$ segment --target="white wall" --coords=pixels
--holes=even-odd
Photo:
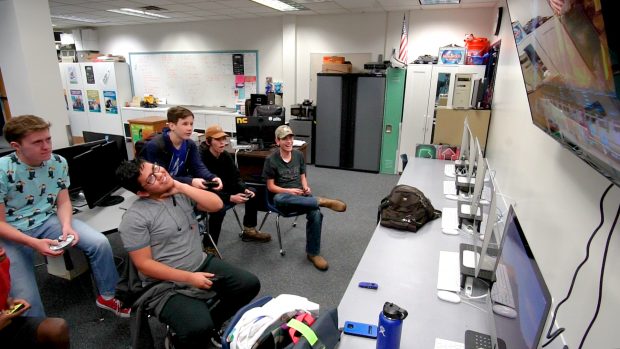
[[[251,50],[259,50],[259,63],[258,72],[260,80],[258,82],[259,92],[264,91],[264,80],[266,76],[271,76],[276,81],[283,81],[282,38],[282,17],[275,17],[251,20],[239,20],[156,24],[108,27],[98,29],[100,50],[105,53],[122,54],[129,60],[129,52],[194,51]]]
[[[427,10],[411,11],[409,23],[409,56],[415,58],[421,55],[427,54],[437,56],[439,47],[451,44],[455,44],[459,46],[465,46],[464,40],[466,34],[473,34],[478,37],[486,37],[492,40],[494,17],[496,10],[493,8],[476,8],[474,9],[434,10]]]
[[[509,17],[505,14],[500,34],[502,43],[499,61],[487,151],[491,166],[497,171],[496,176],[501,192],[515,199],[518,204],[516,210],[520,221],[554,299],[556,303],[566,295],[574,269],[585,255],[587,239],[599,222],[598,200],[610,182],[601,175],[536,127],[532,123]],[[599,272],[605,240],[620,202],[620,191],[615,186],[607,196],[605,207],[606,222],[592,244],[589,262],[583,267],[570,300],[561,307],[557,321],[566,329],[565,336],[570,348],[576,348],[594,313],[596,305]],[[620,300],[617,289],[620,285],[620,243],[617,236],[612,239],[607,262],[601,312],[583,348],[618,348],[617,329],[617,315],[620,310]]]
[[[37,0],[9,0],[0,2],[0,37],[0,65],[7,92],[8,100],[12,116],[27,114],[33,114],[44,118],[53,124],[50,130],[55,148],[69,145],[66,125],[70,124],[65,106],[55,48],[48,3]]]
[[[266,75],[284,82],[285,106],[310,97],[310,54],[319,52],[370,53],[373,60],[377,60],[380,53],[388,60],[393,48],[398,48],[401,33],[403,12],[390,12],[343,15],[301,16],[274,17],[267,19],[248,19],[240,20],[105,27],[99,29],[99,44],[102,52],[128,56],[129,52],[231,50],[259,49],[259,84],[262,88]],[[425,53],[437,55],[439,46],[450,43],[463,44],[464,35],[471,32],[478,36],[490,36],[493,21],[491,8],[432,11],[426,10],[405,12],[409,20],[409,56],[412,60]],[[290,66],[293,58],[295,66]]]

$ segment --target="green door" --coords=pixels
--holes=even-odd
[[[400,126],[402,118],[406,73],[406,69],[388,68],[386,72],[386,85],[382,139],[380,170],[381,173],[390,174],[396,174],[398,166],[397,159]]]

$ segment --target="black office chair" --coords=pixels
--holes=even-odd
[[[276,225],[278,240],[280,251],[281,256],[284,256],[286,252],[283,248],[281,232],[280,225],[279,217],[290,218],[295,217],[292,226],[295,227],[298,225],[296,224],[298,216],[305,214],[301,212],[284,212],[278,209],[273,201],[273,196],[268,190],[266,184],[260,183],[254,183],[250,184],[257,189],[257,195],[261,195],[264,197],[256,199],[262,200],[264,206],[259,206],[259,210],[266,212],[262,220],[258,230],[261,230],[266,220],[271,213],[276,214]]]
[[[278,116],[284,118],[285,114],[285,108],[281,106],[273,105],[258,105],[254,110],[252,115],[255,116]]]

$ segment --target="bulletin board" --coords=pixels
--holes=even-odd
[[[165,97],[167,104],[204,106],[209,107],[225,107],[234,108],[237,100],[243,100],[257,91],[258,63],[258,51],[213,51],[191,52],[139,52],[129,53],[133,96],[140,96],[150,94],[161,99]]]

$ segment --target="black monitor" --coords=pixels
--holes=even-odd
[[[507,345],[507,349],[533,349],[537,348],[544,328],[552,301],[548,289],[520,225],[514,210],[511,205],[507,218],[502,238],[500,255],[498,264],[505,266],[512,290],[517,318],[507,318],[493,313],[497,337],[503,340]]]
[[[118,155],[115,142],[109,142],[102,145],[95,147],[84,153],[79,155],[74,158],[75,165],[81,169],[82,190],[89,208],[93,208],[96,206],[111,206],[120,203],[124,200],[123,197],[111,195],[114,191],[121,187],[115,174],[115,172],[122,160]]]
[[[126,144],[127,141],[125,137],[120,135],[102,133],[87,131],[83,131],[83,137],[85,142],[91,142],[101,140],[110,141],[114,141],[116,144],[119,156],[121,156],[123,160],[128,160]]]
[[[53,150],[53,153],[60,155],[66,159],[68,164],[70,181],[69,191],[70,195],[75,196],[82,190],[82,173],[84,169],[75,164],[74,159],[75,157],[88,151],[93,147],[105,143],[105,140],[96,140],[96,141],[73,145],[73,146],[66,147]]]
[[[275,132],[276,128],[284,124],[284,117],[278,116],[242,116],[240,117],[236,117],[236,130],[237,144],[253,144],[257,145],[259,149],[265,149],[270,147],[275,144]]]

